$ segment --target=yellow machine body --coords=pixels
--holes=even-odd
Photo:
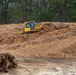
[[[36,23],[33,21],[31,22],[25,22],[25,28],[19,33],[22,34],[32,32],[38,31],[42,29],[43,25],[42,27],[42,24],[38,23]]]

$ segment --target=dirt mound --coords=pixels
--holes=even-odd
[[[63,49],[62,52],[68,54],[73,54],[71,55],[76,56],[76,42],[71,45]]]
[[[25,34],[25,35],[19,35],[19,33],[23,29],[23,25],[22,24],[21,25],[16,25],[16,26],[13,24],[12,25],[6,25],[6,26],[3,25],[3,26],[1,26],[2,27],[0,31],[2,30],[1,35],[0,35],[0,44],[13,44],[13,43],[21,43],[22,42],[28,41],[28,40],[35,39],[37,37],[41,36],[43,34],[47,33],[47,32],[51,32],[56,30],[66,29],[70,27],[69,25],[61,25],[60,23],[59,25],[55,25],[51,23],[45,23],[45,24],[43,24],[43,29],[40,32],[37,33],[33,33],[33,34],[28,34],[29,35]],[[22,25],[22,27],[21,26]],[[5,29],[4,28],[5,28]],[[4,31],[3,31],[4,30]],[[6,38],[5,38],[6,37]]]
[[[50,31],[58,30],[68,28],[71,26],[65,24],[59,23],[61,24],[56,24],[56,25],[52,23],[47,23],[49,22],[43,24],[43,31],[47,32]]]
[[[2,25],[0,27],[0,52],[11,52],[17,55],[18,56],[31,57],[35,56],[33,57],[48,57],[57,58],[55,57],[60,58],[72,58],[76,57],[75,55],[76,55],[75,51],[76,47],[75,49],[76,33],[76,23],[66,23],[62,22],[64,23],[58,22],[42,22],[43,28],[41,31],[33,33],[20,35],[19,32],[26,26],[23,24],[18,24]]]

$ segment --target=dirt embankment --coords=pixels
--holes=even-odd
[[[20,35],[19,33],[25,26],[22,24],[17,24],[5,25],[1,25],[0,28],[0,53],[5,52],[10,52],[16,54],[17,56],[32,57],[43,57],[58,58],[76,58],[76,45],[75,47],[76,41],[76,23],[68,23],[52,22],[42,22],[43,26],[43,29],[41,31],[34,33]]]

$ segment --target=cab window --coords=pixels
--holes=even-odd
[[[31,25],[27,23],[26,26],[26,28],[29,28],[30,26]]]

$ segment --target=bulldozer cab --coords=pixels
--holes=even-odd
[[[34,22],[29,22],[27,23],[26,23],[25,27],[28,28],[30,28],[32,31],[35,27],[36,23]]]

